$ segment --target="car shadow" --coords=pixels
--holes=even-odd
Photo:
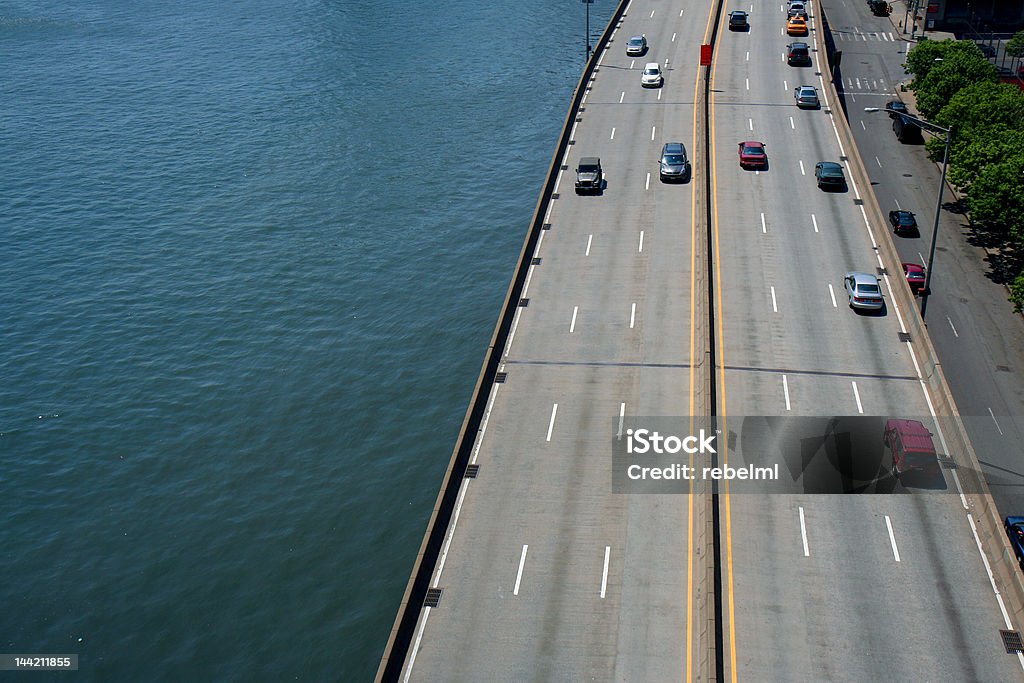
[[[887,306],[883,301],[883,306],[878,309],[865,309],[853,307],[850,308],[858,315],[864,317],[887,317]]]

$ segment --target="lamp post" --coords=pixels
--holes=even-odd
[[[929,129],[937,129],[945,134],[945,147],[940,181],[938,189],[936,206],[929,257],[926,269],[926,280],[922,292],[920,309],[922,320],[925,318],[932,277],[938,230],[944,189],[949,157],[950,146],[953,135],[953,125],[948,129],[912,116],[908,114],[900,113],[900,117],[914,121],[924,129],[935,132]],[[880,110],[876,107],[869,107],[864,110],[872,113]]]
[[[589,17],[589,8],[592,3],[593,5],[594,0],[581,0],[586,8],[586,24],[585,33],[586,55],[586,61],[589,61],[592,49],[591,48],[590,40]]]

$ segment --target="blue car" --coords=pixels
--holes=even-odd
[[[1023,571],[1024,569],[1024,516],[1007,516],[1004,520],[1004,526],[1011,545]]]

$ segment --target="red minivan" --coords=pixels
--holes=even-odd
[[[901,473],[909,471],[918,471],[930,475],[938,475],[939,465],[931,434],[921,421],[911,420],[891,419],[886,422],[883,438],[884,445],[890,450],[892,457],[892,474],[898,479]]]

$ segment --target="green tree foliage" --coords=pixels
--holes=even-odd
[[[1024,130],[1010,127],[1002,123],[981,129],[974,129],[974,134],[961,138],[959,129],[955,129],[948,175],[950,182],[973,195],[975,191],[973,184],[984,169],[1024,154]],[[943,140],[930,140],[928,145],[937,147],[937,159],[941,161],[943,146]],[[1024,185],[1024,175],[1019,180]]]
[[[1006,45],[1005,50],[1008,55],[1015,57],[1024,57],[1024,31],[1019,31]]]
[[[908,52],[907,57],[906,67],[914,76],[915,90],[917,85],[922,79],[926,78],[933,67],[942,63],[935,60],[944,60],[952,54],[961,54],[971,56],[984,60],[983,56],[975,43],[971,41],[957,41],[952,39],[940,41],[926,41],[918,43]]]
[[[975,83],[984,82],[997,83],[996,67],[983,58],[975,46],[975,55],[961,51],[949,50],[941,62],[934,62],[924,78],[915,78],[914,83],[919,111],[928,119],[935,117],[938,113],[960,90]]]
[[[1011,241],[1019,245],[1024,241],[1024,151],[998,162],[983,167],[972,184],[968,200],[968,207],[972,220],[1005,232]]]

